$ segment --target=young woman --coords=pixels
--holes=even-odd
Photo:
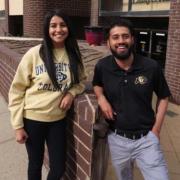
[[[82,93],[84,89],[84,85],[82,84],[82,80],[85,79],[84,70],[80,53],[77,43],[74,37],[68,17],[63,14],[60,10],[52,10],[45,16],[43,33],[44,33],[42,44],[32,47],[23,57],[18,67],[9,92],[9,107],[11,114],[11,122],[14,129],[15,129],[16,141],[21,144],[25,143],[28,155],[29,162],[28,165],[28,180],[41,180],[41,171],[43,162],[44,148],[45,141],[46,142],[49,154],[50,169],[47,180],[59,180],[63,175],[65,168],[66,134],[66,116],[67,110],[71,107],[74,97],[78,94]]]

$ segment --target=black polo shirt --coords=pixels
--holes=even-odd
[[[162,71],[160,67],[157,62],[153,60],[139,55],[135,55],[133,63],[130,69],[126,71],[120,68],[117,64],[113,56],[111,55],[102,59],[96,64],[95,69],[93,81],[93,86],[99,86],[104,88],[104,94],[112,106],[112,107],[117,114],[115,117],[115,121],[108,121],[111,125],[121,130],[137,131],[142,130],[149,130],[153,127],[155,120],[155,114],[152,108],[152,96],[154,91],[159,99],[164,98],[170,96],[170,92],[166,81]]]

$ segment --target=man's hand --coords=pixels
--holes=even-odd
[[[160,130],[154,126],[151,131],[158,137],[159,140],[160,138]]]
[[[168,97],[165,98],[161,99],[159,99],[157,100],[156,111],[157,111],[156,116],[155,123],[152,129],[152,131],[160,140],[160,133],[162,125],[164,120],[165,114],[167,110],[168,102]]]
[[[113,111],[113,110],[111,106],[111,105],[106,98],[103,93],[103,88],[99,86],[94,86],[93,88],[98,101],[98,105],[99,105],[104,116],[106,118],[110,120],[114,120],[113,115],[117,114]]]
[[[63,98],[61,102],[60,101],[60,106],[59,107],[64,110],[69,110],[71,106],[74,99],[73,95],[69,93],[67,93]]]
[[[115,114],[113,111],[113,110],[110,104],[107,100],[104,95],[102,95],[98,97],[98,105],[100,106],[101,110],[102,111],[105,118],[112,120],[114,119],[113,116],[113,114]]]
[[[28,137],[28,136],[25,130],[23,129],[25,128],[19,128],[21,129],[16,129],[15,132],[15,137],[17,142],[21,144],[24,144],[26,141]]]

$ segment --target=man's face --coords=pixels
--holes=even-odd
[[[132,53],[133,49],[134,42],[134,38],[131,34],[128,28],[121,26],[115,26],[110,30],[109,37],[107,42],[108,46],[110,49],[112,54],[119,60],[124,61],[128,59]]]

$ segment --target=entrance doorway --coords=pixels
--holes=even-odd
[[[135,48],[137,53],[151,58],[157,61],[164,71],[166,58],[167,40],[167,31],[165,30],[158,30],[140,29],[136,29],[136,43]]]

